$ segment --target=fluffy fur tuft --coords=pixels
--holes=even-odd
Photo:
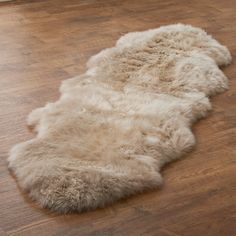
[[[231,58],[230,54],[226,47],[220,44],[203,30],[188,25],[176,24],[142,32],[129,33],[119,39],[115,47],[103,50],[89,60],[87,73],[65,81],[61,87],[61,97],[57,102],[48,104],[44,107],[34,110],[29,116],[28,121],[29,125],[34,126],[38,133],[37,137],[29,141],[16,145],[11,151],[9,159],[9,168],[13,170],[21,187],[28,192],[31,197],[42,205],[55,211],[63,212],[80,211],[102,207],[119,199],[150,189],[158,187],[162,181],[159,171],[163,165],[180,157],[194,146],[195,140],[190,128],[193,122],[205,116],[211,107],[208,96],[224,91],[227,87],[227,79],[218,66],[230,64]]]

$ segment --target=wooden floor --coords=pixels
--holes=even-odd
[[[42,106],[48,101],[56,101],[59,95],[58,88],[62,80],[69,78],[84,71],[86,62],[89,57],[104,48],[111,47],[120,36],[131,31],[145,30],[167,24],[181,22],[204,28],[223,44],[227,45],[233,55],[236,56],[236,0],[230,0],[164,0],[126,0],[102,0],[98,1],[92,0],[31,0],[0,3],[0,156],[0,235],[23,236],[93,236],[144,236],[236,236],[236,182],[236,161],[236,68],[234,64],[224,69],[225,74],[231,79],[230,91],[212,98],[213,109],[208,118],[202,120],[194,126],[193,130],[196,135],[198,143],[194,151],[181,160],[166,167],[163,171],[165,182],[162,189],[127,199],[107,208],[81,214],[65,215],[58,215],[42,209],[28,199],[17,187],[16,182],[8,172],[6,161],[10,147],[16,143],[29,139],[34,135],[27,129],[25,120],[27,115],[32,109]]]

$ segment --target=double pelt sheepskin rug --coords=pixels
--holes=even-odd
[[[38,136],[31,140],[18,144],[11,150],[9,160],[9,167],[17,178],[19,186],[29,193],[30,197],[38,202],[42,206],[55,211],[64,212],[81,211],[105,206],[125,197],[151,189],[157,188],[163,182],[159,171],[165,164],[177,159],[192,148],[195,143],[195,139],[190,126],[200,118],[204,117],[211,108],[208,97],[227,90],[227,78],[218,67],[231,63],[231,56],[227,48],[219,43],[204,31],[199,28],[181,24],[175,24],[141,32],[129,33],[120,38],[114,47],[103,50],[88,61],[86,73],[63,82],[60,89],[61,95],[60,99],[54,103],[48,103],[45,107],[34,110],[29,116],[28,125],[35,127]]]

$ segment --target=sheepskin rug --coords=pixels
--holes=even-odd
[[[28,125],[35,127],[38,136],[33,139],[17,145],[11,150],[9,160],[9,167],[17,178],[19,186],[29,193],[30,197],[38,202],[42,206],[55,211],[64,212],[81,211],[105,206],[125,197],[151,189],[157,188],[163,182],[159,171],[165,164],[177,159],[192,148],[196,142],[190,126],[200,118],[205,117],[211,106],[208,97],[227,90],[227,79],[218,66],[230,64],[231,56],[227,48],[220,44],[203,30],[189,25],[174,24],[142,32],[129,33],[120,38],[114,47],[103,50],[88,61],[86,73],[63,82],[60,89],[61,95],[60,99],[54,103],[48,103],[45,107],[34,110],[29,116]]]

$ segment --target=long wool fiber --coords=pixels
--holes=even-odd
[[[59,212],[81,211],[105,206],[125,197],[150,189],[156,188],[163,182],[159,171],[165,164],[179,158],[193,147],[195,139],[191,131],[191,125],[200,118],[205,117],[211,106],[208,97],[227,89],[227,78],[218,67],[229,64],[231,60],[231,56],[227,48],[223,46],[201,29],[181,24],[176,24],[142,32],[128,33],[119,39],[114,47],[103,50],[88,61],[86,73],[63,82],[60,89],[61,95],[60,99],[54,103],[48,103],[45,107],[34,110],[29,116],[28,124],[35,127],[37,134],[35,138],[17,145],[11,150],[9,160],[9,167],[17,178],[19,186],[28,192],[31,198],[35,200],[43,206]]]

